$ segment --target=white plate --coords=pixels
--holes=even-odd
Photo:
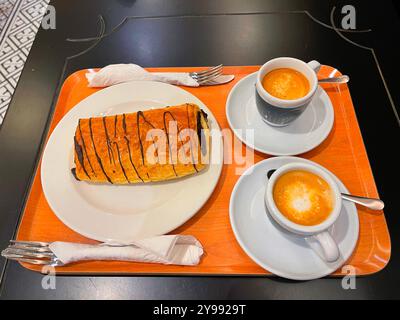
[[[226,107],[226,115],[230,126],[238,138],[250,147],[263,153],[279,156],[288,155],[297,155],[310,151],[322,143],[328,136],[333,126],[334,120],[334,112],[332,104],[326,92],[319,86],[311,104],[300,117],[286,127],[273,127],[263,122],[258,112],[255,101],[255,86],[257,73],[253,73],[244,78],[235,85],[228,97]],[[249,140],[249,135],[245,131],[249,129],[254,129],[254,141]]]
[[[341,181],[326,169],[311,161],[294,157],[278,157],[268,159],[258,163],[243,174],[235,186],[230,201],[230,220],[235,236],[243,250],[258,264],[267,270],[279,276],[295,280],[310,280],[326,276],[337,270],[348,260],[356,246],[359,234],[359,221],[356,206],[352,203],[343,200],[343,207],[339,218],[330,230],[333,237],[338,244],[341,255],[338,261],[331,263],[325,262],[313,251],[305,238],[288,232],[279,226],[273,221],[264,205],[264,199],[266,175],[269,170],[278,168],[283,165],[293,162],[311,163],[317,165],[333,177],[342,192],[349,193]]]
[[[98,185],[76,181],[70,170],[73,165],[73,138],[78,119],[91,117],[125,113],[185,103],[196,103],[207,113],[211,129],[215,132],[220,132],[217,122],[211,111],[196,97],[184,90],[174,86],[158,82],[137,81],[113,86],[102,90],[83,100],[65,115],[53,132],[47,144],[42,160],[41,177],[44,193],[51,208],[62,222],[75,231],[89,238],[101,241],[128,241],[139,238],[165,234],[180,226],[193,216],[205,203],[213,191],[220,177],[223,161],[223,148],[221,136],[212,136],[210,164],[207,169],[193,176],[166,182],[123,186],[107,185]]]

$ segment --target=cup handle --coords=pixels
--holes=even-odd
[[[314,60],[309,62],[308,61],[308,65],[317,73],[318,73],[321,67],[321,65],[318,61]]]
[[[313,238],[318,241],[319,244],[322,249],[322,257],[325,261],[330,262],[334,262],[339,259],[340,254],[339,249],[336,243],[329,232],[328,231],[324,231],[324,232],[314,235]],[[315,252],[316,250],[312,247]]]

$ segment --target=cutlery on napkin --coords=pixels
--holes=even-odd
[[[79,261],[92,260],[102,260],[125,261],[155,263],[165,264],[184,265],[190,266],[198,264],[203,253],[203,247],[195,237],[187,235],[163,235],[122,244],[113,242],[94,245],[57,241],[52,243],[36,242],[12,241],[8,248],[2,251],[2,256],[9,259],[36,264],[60,266]]]
[[[184,72],[149,72],[135,64],[113,64],[105,67],[96,72],[93,69],[89,69],[89,71],[86,75],[89,87],[106,87],[125,82],[134,81],[157,81],[176,85],[180,85],[192,87],[197,87],[201,85],[197,80],[192,77],[190,73]],[[234,79],[234,75],[218,75],[218,76],[207,82],[206,85],[215,85],[227,83]]]

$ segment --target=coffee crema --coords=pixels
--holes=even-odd
[[[323,222],[328,218],[334,207],[334,202],[333,191],[327,182],[319,176],[308,171],[302,170],[295,170],[285,173],[279,177],[274,185],[273,194],[274,201],[277,208],[286,218],[295,223],[300,225],[309,226],[317,225]]]
[[[280,68],[271,71],[265,75],[262,81],[262,86],[268,93],[277,98],[285,100],[292,100],[299,99],[305,97],[309,93],[310,89],[310,84],[307,78],[300,72],[296,70],[289,68]]]

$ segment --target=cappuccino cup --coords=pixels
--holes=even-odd
[[[286,126],[298,118],[305,110],[312,100],[318,88],[318,82],[317,73],[321,66],[319,62],[313,61],[306,63],[298,59],[286,57],[282,57],[271,60],[264,64],[260,69],[257,75],[256,88],[255,93],[257,109],[263,121],[272,126],[282,127]],[[293,81],[297,81],[301,78],[308,82],[307,86],[308,90],[304,94],[297,97],[298,98],[284,99],[285,95],[274,95],[265,88],[265,81],[274,81],[270,87],[276,88],[278,92],[285,91],[284,86],[291,82],[292,84],[291,88],[297,89]],[[275,72],[281,70],[289,71],[287,76],[275,77],[271,80],[265,78],[272,72]],[[297,73],[297,77],[290,78],[290,73]]]
[[[342,206],[342,201],[341,194],[337,185],[327,173],[318,167],[310,164],[296,163],[292,163],[283,166],[276,170],[267,182],[265,194],[265,204],[271,217],[282,227],[289,232],[308,238],[314,238],[315,242],[319,245],[318,251],[313,245],[311,248],[323,259],[327,262],[335,262],[340,256],[339,248],[329,231],[330,227],[335,223],[340,214]]]

